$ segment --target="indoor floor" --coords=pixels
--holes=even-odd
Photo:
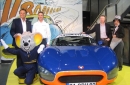
[[[123,66],[123,67],[122,71],[119,71],[117,79],[112,83],[108,85],[130,85],[130,79],[129,81],[130,75],[130,67],[128,66]],[[7,70],[10,68],[9,72],[6,85],[15,85],[19,85],[17,80],[18,80],[17,76],[14,75],[13,72],[16,67],[16,62],[14,59],[14,62],[12,64],[11,69],[10,66],[6,66],[7,68],[6,67],[6,71],[8,74]],[[38,79],[31,85],[41,85],[39,81],[39,79]],[[1,77],[2,73],[6,73],[4,72],[0,72],[0,78],[2,78],[2,75]],[[7,79],[3,79],[3,82],[5,82],[6,80]],[[3,68],[3,71],[5,71],[5,68]],[[4,85],[6,84],[1,84],[0,85]],[[1,83],[2,82],[1,80],[0,84]],[[23,83],[22,85],[24,85]]]

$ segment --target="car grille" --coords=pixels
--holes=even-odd
[[[103,79],[103,76],[101,75],[75,75],[73,76],[63,76],[59,77],[59,81],[63,83],[72,83],[85,82],[97,82]]]

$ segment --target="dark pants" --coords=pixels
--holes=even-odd
[[[20,78],[25,78],[25,83],[28,85],[32,84],[33,82],[33,80],[35,76],[37,70],[37,66],[36,65],[38,64],[35,63],[33,64],[24,64],[24,65],[17,68],[14,72],[14,74]]]
[[[103,40],[103,45],[105,46],[109,46],[109,42],[105,40]]]
[[[121,67],[122,67],[123,63],[123,52],[124,44],[122,40],[115,48],[114,50],[117,56],[118,62],[118,66]]]
[[[18,54],[17,56],[16,54],[17,58],[16,64],[17,68],[23,65],[23,62],[21,58],[21,55]],[[18,47],[15,47],[15,49],[18,49]]]
[[[110,43],[104,39],[102,39],[98,41],[98,43],[101,42],[102,44],[100,45],[106,46],[110,46]]]

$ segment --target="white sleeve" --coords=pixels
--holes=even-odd
[[[5,42],[3,39],[0,39],[1,42],[5,49],[7,49],[9,47]]]
[[[49,24],[46,25],[48,25],[47,28],[47,43],[49,46],[51,38],[51,34]]]

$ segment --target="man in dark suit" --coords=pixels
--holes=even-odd
[[[95,32],[96,36],[95,34],[96,40],[97,44],[98,42],[99,41],[103,41],[103,44],[107,46],[111,45],[110,44],[110,42],[112,35],[111,29],[109,24],[105,23],[106,17],[103,15],[101,15],[100,18],[100,24],[96,24],[93,29],[82,33],[90,34]]]
[[[124,43],[122,39],[124,38],[125,34],[124,29],[120,24],[121,20],[119,19],[122,17],[118,16],[115,16],[115,19],[113,20],[115,28],[113,31],[112,36],[112,38],[116,38],[121,40],[118,45],[114,48],[114,50],[117,56],[118,62],[119,71],[121,71],[123,66],[123,53]],[[117,40],[116,42],[118,42]]]
[[[14,19],[11,27],[10,33],[13,39],[12,47],[13,45],[17,50],[18,48],[16,45],[15,40],[15,36],[18,34],[16,33],[21,33],[22,35],[23,32],[27,32],[28,31],[32,32],[31,26],[31,22],[26,19],[26,17],[27,11],[25,9],[21,9],[19,12],[20,18]],[[17,55],[17,67],[21,66],[22,64],[21,56],[19,55]]]

